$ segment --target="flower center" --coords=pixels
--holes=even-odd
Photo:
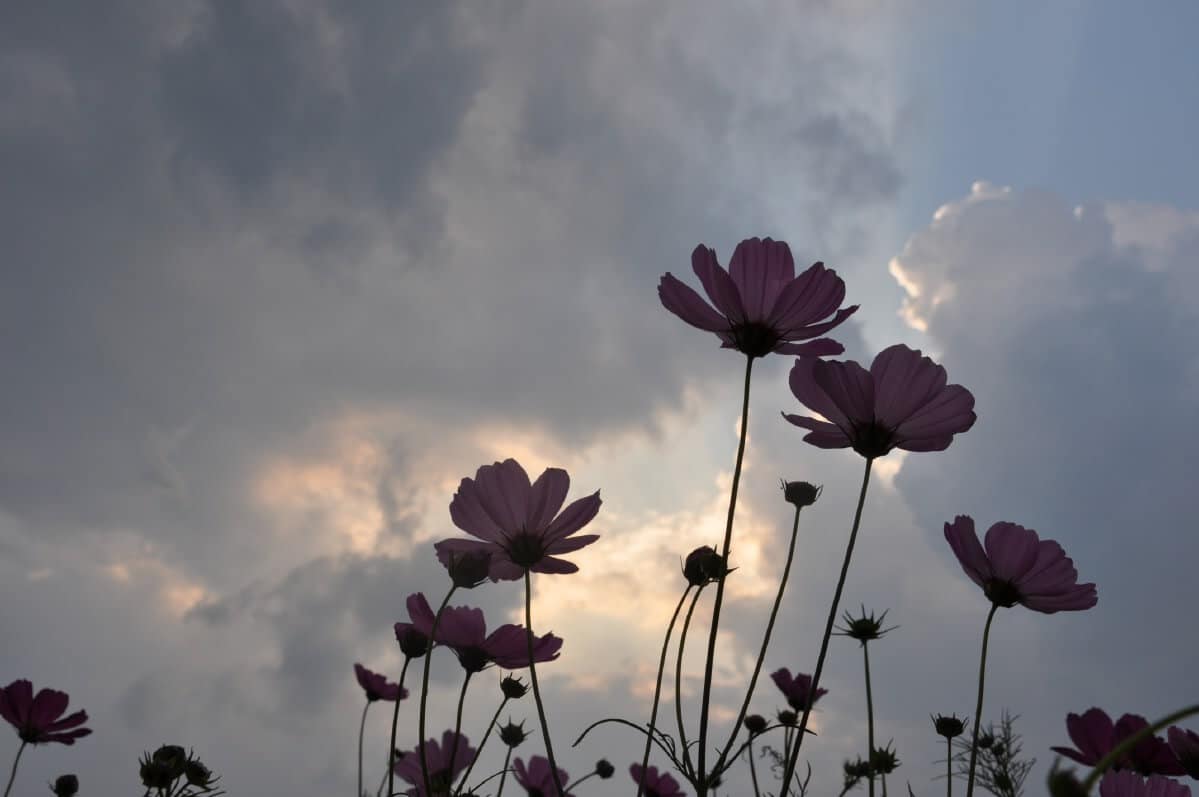
[[[751,322],[734,326],[730,333],[738,350],[752,357],[763,357],[773,351],[781,338],[774,329],[760,322]]]
[[[528,568],[544,559],[545,551],[540,537],[522,530],[508,541],[507,551],[512,561],[517,565]]]
[[[865,457],[872,458],[885,455],[894,447],[893,436],[893,431],[873,421],[860,424],[854,424],[852,438],[854,442],[853,447],[855,451]]]
[[[1020,601],[1022,596],[1017,588],[1009,581],[998,579],[989,579],[984,590],[985,595],[994,603],[1009,609]]]

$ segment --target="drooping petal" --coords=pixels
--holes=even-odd
[[[742,241],[738,244],[730,261],[729,274],[736,286],[748,321],[765,321],[784,286],[794,278],[794,261],[788,245],[784,242],[771,239],[750,238]]]
[[[448,569],[451,557],[460,557],[468,555],[485,554],[500,555],[503,549],[494,543],[477,540],[458,538],[450,538],[436,542],[434,546],[438,560]]]
[[[674,277],[668,272],[661,278],[658,290],[660,300],[664,307],[688,324],[706,331],[717,332],[729,330],[730,322],[713,308],[694,290]]]
[[[579,568],[575,563],[552,556],[545,556],[535,564],[529,568],[531,572],[536,572],[550,574],[568,574],[578,572]]]
[[[1055,613],[1059,611],[1079,611],[1093,608],[1097,603],[1097,592],[1096,585],[1092,583],[1075,585],[1065,591],[1053,594],[1025,596],[1020,602],[1029,609],[1048,614]]]
[[[958,515],[952,523],[946,523],[944,529],[945,537],[966,574],[980,587],[985,587],[986,581],[993,575],[986,555],[976,535],[973,519],[966,515]]]
[[[552,522],[545,530],[542,543],[547,545],[570,535],[587,525],[596,515],[602,503],[598,490],[591,495],[577,499],[566,507]]]
[[[540,532],[549,525],[564,503],[570,484],[569,476],[565,470],[551,467],[546,469],[532,485],[528,510],[527,528],[534,533]]]
[[[796,342],[784,342],[775,347],[775,352],[786,355],[792,355],[800,357],[808,357],[812,358],[838,355],[844,353],[844,345],[830,338],[820,338],[800,343]]]
[[[46,726],[45,730],[52,733],[56,733],[68,730],[83,724],[88,721],[88,712],[80,710],[60,720],[51,723]]]
[[[719,265],[714,250],[699,244],[693,251],[692,256],[693,271],[697,276],[716,309],[734,325],[746,322],[746,315],[736,286],[726,271]]]
[[[802,440],[818,447],[828,449],[844,448],[852,446],[852,441],[842,429],[836,425],[809,417],[783,413],[784,419],[797,426],[811,430]]]
[[[590,534],[592,535],[579,535],[562,538],[551,543],[545,548],[545,553],[549,555],[559,555],[569,553],[580,549],[598,540],[600,535]]]

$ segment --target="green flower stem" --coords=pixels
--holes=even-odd
[[[873,757],[875,747],[874,738],[873,705],[867,640],[863,639],[861,642],[864,659],[865,679],[868,719],[868,760]],[[875,790],[873,768],[871,768],[869,779],[869,797],[874,797]],[[884,797],[885,797],[885,784],[884,786]]]
[[[1084,792],[1088,793],[1105,771],[1144,739],[1164,728],[1192,715],[1199,714],[1199,703],[1172,713],[1124,739],[1097,763],[1092,771],[1083,782],[1082,787]]]
[[[725,582],[727,578],[727,572],[718,580],[708,641],[701,706],[699,739],[697,755],[698,797],[706,797],[708,789],[708,779],[705,767],[707,750],[708,718],[714,669],[714,658]],[[754,358],[747,355],[744,383],[740,435],[732,483],[725,533],[721,554],[726,570],[728,565],[736,503],[747,437],[751,375]]]
[[[457,589],[457,585],[452,585],[438,609],[430,633],[429,644],[426,651],[423,669],[422,686],[419,715],[419,736],[417,744],[421,766],[423,782],[426,794],[432,794],[427,763],[427,755],[425,747],[426,721],[426,707],[430,669],[430,665],[436,632],[442,615],[452,596]],[[394,794],[393,783],[394,773],[389,778],[389,795]]]
[[[18,750],[13,763],[9,780],[4,793],[4,797],[8,797],[13,784],[21,756],[27,744],[23,740]]]
[[[392,773],[395,763],[395,746],[399,708],[402,698],[397,698],[393,711],[388,750],[388,766],[385,774],[388,784],[388,797],[394,794],[394,777]],[[400,696],[403,694],[403,686],[411,657],[406,655],[398,684]],[[426,656],[430,654],[426,651]]]
[[[701,585],[693,595],[692,601],[684,620],[684,624],[680,636],[676,663],[675,680],[675,706],[680,745],[683,752],[683,761],[685,768],[690,768],[691,764],[682,711],[682,703],[681,680],[685,643],[693,613],[705,585]]]
[[[481,757],[482,751],[490,736],[490,735],[496,724],[499,716],[509,699],[506,694],[497,708],[471,763],[468,766],[457,786],[456,792],[461,792],[467,780],[473,769],[474,765]]]
[[[363,775],[363,744],[365,723],[366,717],[372,701],[368,699],[363,710],[360,723],[360,729],[358,741],[358,756],[357,789],[354,797],[362,797],[363,793],[362,783]]]
[[[977,759],[978,745],[978,738],[984,697],[985,671],[990,628],[994,617],[999,607],[999,603],[993,603],[988,614],[984,630],[980,661],[978,689],[971,747],[971,754],[968,774],[967,797],[972,797]]]
[[[465,675],[457,707],[456,718],[453,741],[451,748],[449,760],[450,771],[452,772],[459,744],[460,733],[462,721],[463,708],[466,692],[473,673],[468,670]]]
[[[668,652],[669,642],[682,607],[691,589],[691,584],[689,583],[676,606],[668,627],[661,651],[649,724],[643,756],[642,765],[643,771],[648,764],[655,726],[661,691],[662,678]],[[644,784],[639,783],[636,797],[642,797]]]
[[[761,670],[771,637],[772,631],[784,593],[793,559],[802,507],[797,505],[796,509],[787,557],[776,596],[762,642],[759,655],[740,711],[726,745],[722,749],[714,768],[718,773],[734,745],[745,717]]]
[[[859,529],[873,461],[873,457],[867,457],[853,524],[844,559],[830,609],[816,667],[811,684],[810,695],[814,698],[818,688],[843,589]],[[783,777],[781,795],[787,795],[791,778],[795,770],[814,700],[809,699],[804,710],[796,743],[788,758]]]
[[[527,651],[528,650],[530,674],[538,715],[545,743],[546,751],[554,783],[560,796],[566,794],[561,781],[552,747],[552,743],[539,686],[534,660],[534,635],[531,616],[531,573],[526,567],[524,576],[526,590],[525,603]]]

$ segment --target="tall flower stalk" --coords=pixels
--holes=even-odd
[[[643,769],[647,768],[655,728],[660,699],[662,680],[671,637],[682,608],[692,588],[689,582],[674,610],[664,639],[659,661],[651,710],[651,714],[647,730],[646,739],[641,765]],[[643,792],[644,784],[639,783],[637,797],[641,797]]]
[[[977,696],[975,710],[967,785],[967,797],[972,797],[977,763],[979,731],[984,697],[986,663],[990,629],[994,617],[1000,605],[995,602],[988,613],[984,629],[980,659]]]
[[[540,724],[543,736],[551,774],[559,795],[566,795],[562,784],[552,746],[552,741],[550,733],[539,686],[539,682],[534,661],[534,635],[531,614],[532,597],[531,576],[527,569],[524,574],[525,588],[525,618],[528,659],[531,681]]]

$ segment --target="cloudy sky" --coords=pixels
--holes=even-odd
[[[934,355],[977,399],[978,425],[944,453],[891,456],[877,467],[845,604],[883,610],[902,627],[873,648],[878,736],[893,740],[916,795],[942,790],[929,712],[971,714],[985,600],[962,574],[941,534],[955,514],[1021,523],[1061,542],[1101,598],[1086,614],[1001,613],[993,629],[986,720],[1010,708],[1038,765],[1028,791],[1036,794],[1069,710],[1158,715],[1196,698],[1191,620],[1199,368],[1193,332],[1199,311],[1199,185],[1191,166],[1199,102],[1191,87],[1199,10],[1186,4],[886,2],[337,3],[278,0],[9,6],[0,29],[0,234],[5,244],[0,312],[0,676],[68,690],[96,731],[77,745],[27,751],[19,777],[23,795],[62,771],[78,771],[86,794],[133,793],[138,753],[166,742],[194,747],[237,794],[352,794],[361,692],[352,679],[355,660],[397,677],[402,661],[391,631],[412,591],[440,600],[446,585],[430,544],[455,532],[446,507],[460,479],[497,458],[568,469],[574,497],[601,489],[600,542],[575,555],[580,575],[537,578],[534,625],[565,637],[562,658],[542,669],[560,763],[576,777],[605,755],[618,764],[618,779],[586,793],[625,794],[635,741],[609,725],[571,749],[576,733],[603,715],[644,721],[660,637],[681,587],[678,556],[721,535],[736,444],[741,359],[661,308],[655,286],[666,270],[693,284],[688,253],[702,241],[726,258],[740,238],[770,235],[837,270],[861,310],[835,333],[855,359],[901,341]],[[748,450],[717,669],[716,728],[725,731],[751,669],[791,523],[778,478],[825,483],[824,498],[803,516],[799,554],[766,669],[812,670],[860,476],[859,456],[808,448],[777,413],[798,411],[777,355],[755,369]],[[860,655],[854,643],[835,639],[810,754],[818,793],[837,788],[841,760],[865,750]],[[522,592],[506,583],[465,595],[496,624],[519,618]],[[496,703],[498,672],[473,683],[466,732],[474,740]],[[443,728],[459,684],[457,663],[439,655],[431,701]],[[368,716],[368,782],[376,784],[385,753],[383,710]],[[769,715],[784,702],[765,679],[751,705]],[[692,706],[703,664],[692,658],[683,685]],[[402,747],[416,742],[413,705],[403,707]],[[0,761],[16,751],[16,735],[1,736]],[[536,724],[531,702],[511,712]]]

